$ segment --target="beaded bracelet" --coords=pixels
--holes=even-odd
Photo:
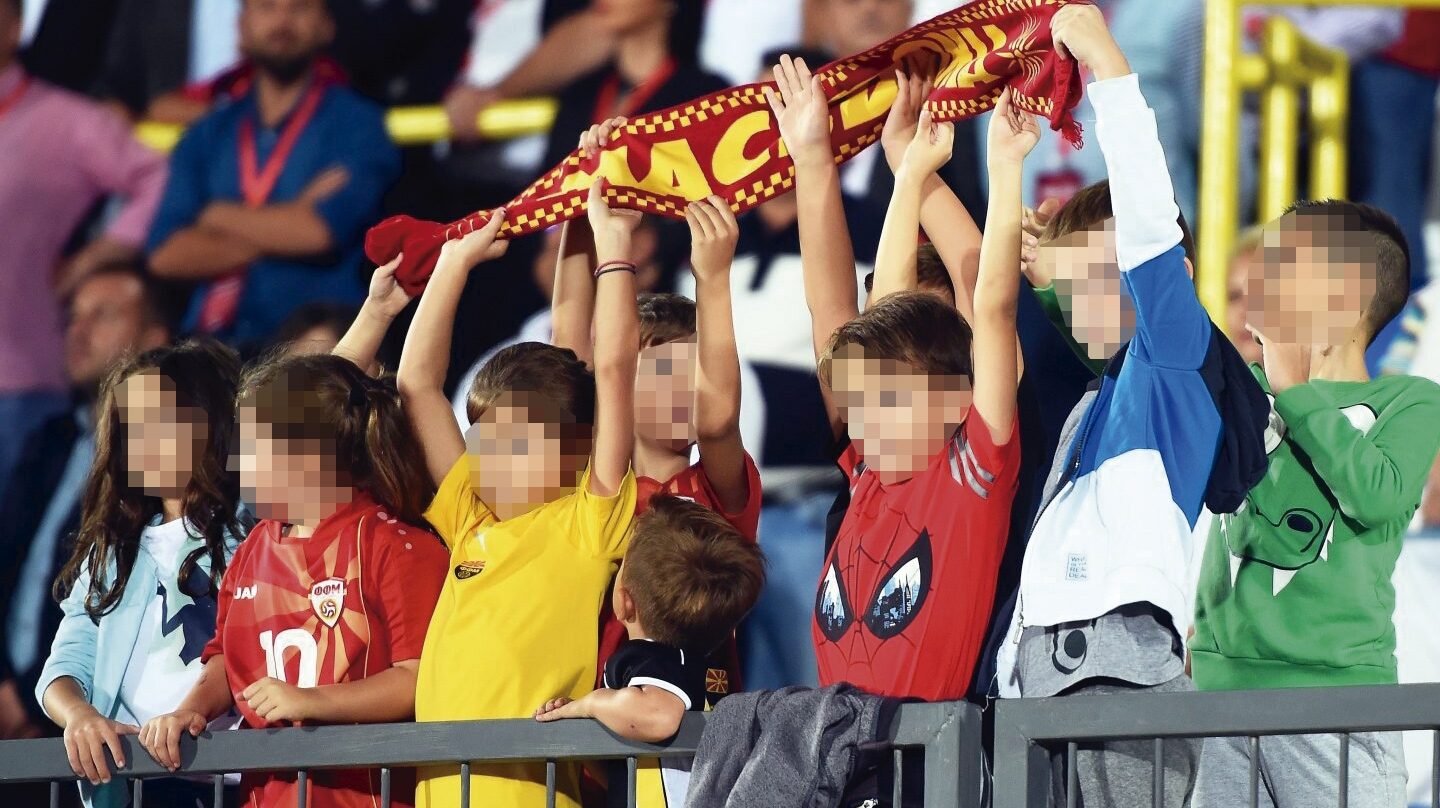
[[[610,272],[619,271],[626,271],[634,274],[638,271],[636,265],[630,262],[616,260],[605,262],[598,266],[594,273],[594,277],[598,279],[602,275]]]

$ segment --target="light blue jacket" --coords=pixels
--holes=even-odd
[[[158,567],[147,552],[139,552],[126,587],[114,610],[98,619],[92,619],[84,608],[93,572],[84,568],[69,594],[61,603],[63,616],[36,688],[35,696],[44,710],[44,694],[54,681],[62,677],[71,677],[80,685],[91,705],[105,718],[116,719],[120,690],[126,668],[138,639],[146,609],[156,590],[158,579]],[[128,805],[128,779],[116,777],[107,784],[94,786],[80,780],[82,799],[89,808],[109,808]],[[182,546],[182,557],[203,546],[203,540],[192,535]],[[242,537],[227,536],[227,563]],[[208,554],[200,556],[199,565],[208,575],[210,566]],[[117,571],[112,557],[105,572],[107,581]],[[250,522],[248,513],[241,510],[241,525],[248,528]],[[177,704],[184,694],[176,694]]]

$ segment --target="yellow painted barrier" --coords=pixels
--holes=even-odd
[[[500,140],[548,131],[555,117],[558,102],[551,98],[533,98],[498,102],[484,109],[478,116],[478,128],[482,139]],[[438,106],[392,107],[386,114],[386,125],[391,137],[399,146],[416,145],[448,140],[452,134],[444,108]],[[183,131],[182,126],[148,121],[137,124],[136,135],[144,144],[167,153],[178,141]]]

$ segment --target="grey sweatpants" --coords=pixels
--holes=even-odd
[[[1153,740],[1140,740],[1078,745],[1076,757],[1077,781],[1079,792],[1076,804],[1084,808],[1147,808],[1152,805],[1155,757]],[[1163,747],[1163,804],[1156,808],[1189,808],[1200,757],[1202,739],[1165,739]],[[1152,687],[1104,684],[1083,685],[1064,694],[1065,698],[1122,693],[1153,692],[1189,692],[1195,689],[1190,678],[1182,676]],[[1066,768],[1065,755],[1056,754],[1053,765],[1055,806],[1065,806]]]
[[[1259,741],[1259,808],[1309,808],[1338,805],[1340,740],[1339,735],[1317,734],[1311,735],[1263,737]],[[1406,777],[1401,732],[1351,734],[1347,790],[1349,808],[1403,808],[1406,804]],[[1236,808],[1250,805],[1250,739],[1242,738],[1206,738],[1194,798],[1195,808]]]

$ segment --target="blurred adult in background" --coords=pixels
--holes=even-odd
[[[36,737],[49,728],[32,693],[62,613],[49,590],[68,554],[67,539],[78,526],[80,499],[94,452],[91,411],[99,385],[109,370],[125,356],[167,344],[170,336],[154,286],[136,265],[118,264],[104,266],[79,281],[69,300],[63,364],[58,362],[68,385],[66,407],[25,432],[19,472],[0,493],[0,637],[0,739]],[[19,800],[5,804],[37,804]]]
[[[0,0],[0,213],[6,232],[0,240],[0,424],[0,492],[20,448],[18,437],[65,405],[60,294],[105,262],[137,257],[165,182],[164,158],[135,142],[127,125],[98,105],[30,74],[16,59],[21,36],[22,10],[20,0]],[[79,226],[99,201],[111,196],[124,199],[124,205],[101,233],[68,256],[64,255]]]
[[[353,305],[327,302],[322,301],[306,304],[294,310],[275,332],[272,338],[273,348],[284,351],[286,355],[306,355],[331,353],[359,313],[359,308]]]
[[[324,70],[320,55],[334,37],[334,23],[323,0],[243,0],[240,19],[240,46],[254,70],[250,87],[243,95],[207,114],[188,130],[171,155],[171,175],[149,239],[150,263],[157,277],[198,283],[184,322],[184,329],[214,335],[244,349],[256,347],[297,307],[318,300],[358,304],[365,294],[359,273],[365,229],[378,220],[381,198],[399,174],[399,157],[385,130],[382,110]]]

